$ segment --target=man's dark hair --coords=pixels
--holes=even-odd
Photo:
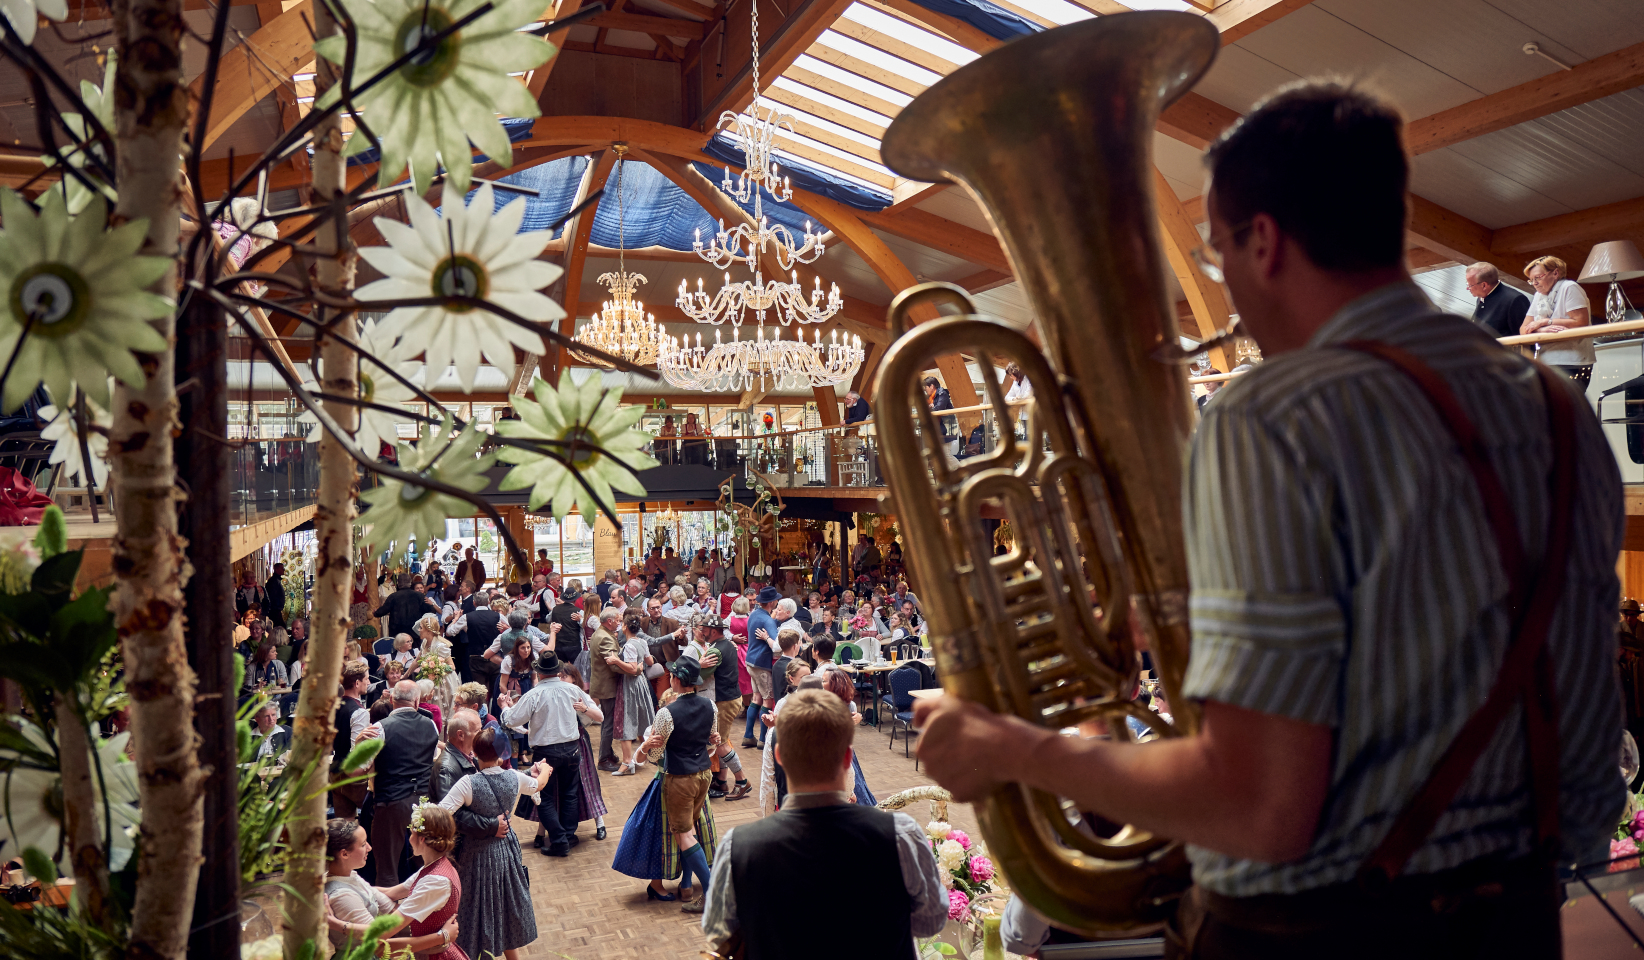
[[[940,382],[934,377],[926,376],[922,382],[922,386],[927,387],[932,387],[940,389]]]
[[[1261,212],[1271,216],[1283,232],[1296,239],[1313,263],[1324,270],[1353,271],[1394,266],[1403,262],[1409,163],[1402,141],[1403,118],[1395,107],[1378,97],[1340,80],[1307,80],[1280,88],[1209,146],[1204,160],[1210,169],[1216,214],[1237,234],[1231,240],[1242,245],[1249,221]]]
[[[396,582],[398,589],[407,589],[411,588],[413,584],[412,575],[406,573],[402,573],[398,575]]]

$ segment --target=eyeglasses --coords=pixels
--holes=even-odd
[[[1216,247],[1217,243],[1229,240],[1236,240],[1251,228],[1253,221],[1247,220],[1237,226],[1220,238],[1212,236],[1191,251],[1191,255],[1198,269],[1203,275],[1214,283],[1224,283],[1226,279],[1224,258]]]

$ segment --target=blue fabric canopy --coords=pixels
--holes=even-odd
[[[528,138],[535,122],[534,118],[504,118],[500,121],[511,142],[518,142]],[[353,166],[376,163],[380,160],[380,148],[374,147],[348,158],[347,165]],[[472,158],[475,165],[486,162],[489,158],[481,153]],[[313,156],[313,148],[309,147],[309,155]]]
[[[853,208],[877,212],[893,203],[892,195],[846,180],[824,170],[784,156],[781,165],[781,172],[792,180],[793,186],[829,198]],[[739,167],[745,164],[745,154],[728,134],[721,133],[710,140],[704,149],[705,153]],[[723,172],[710,173],[704,168],[703,173],[716,183],[723,177]],[[771,213],[773,208],[767,204],[766,212]],[[780,219],[773,213],[772,220]],[[698,163],[699,170],[706,165]]]
[[[1044,27],[984,0],[911,0],[917,5],[931,11],[952,17],[973,26],[994,39],[1007,40],[1043,31]]]

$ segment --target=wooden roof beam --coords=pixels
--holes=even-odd
[[[1004,42],[992,37],[966,22],[922,7],[910,0],[857,0],[866,6],[915,26],[931,31],[959,45],[978,53],[985,53],[1000,46]]]
[[[799,55],[812,45],[853,0],[800,0],[771,34],[761,34],[761,72],[764,77],[781,76]],[[716,124],[721,113],[726,110],[739,111],[749,105],[753,100],[751,63],[743,63],[727,84],[703,103],[693,126],[704,129]]]
[[[1009,273],[1010,267],[1001,245],[993,235],[913,207],[893,211],[889,209],[876,213],[862,212],[858,216],[866,224],[887,233],[992,269]]]
[[[545,88],[558,59],[559,52],[565,48],[568,40],[570,27],[549,32],[545,39],[557,48],[552,57],[545,63],[531,71],[527,80],[527,87],[531,95],[541,104]],[[564,18],[578,11],[582,5],[582,0],[557,0],[551,11],[545,18],[549,20]]]
[[[248,38],[222,55],[219,62],[217,82],[212,97],[212,111],[203,149],[208,149],[256,104],[273,91],[292,82],[291,77],[305,65],[314,62],[313,39],[309,26],[312,21],[312,0],[303,0],[261,27]],[[190,95],[197,104],[203,91],[204,73],[190,84]]]
[[[936,55],[915,45],[888,35],[850,19],[841,17],[829,28],[834,32],[873,47],[885,53],[944,76],[956,70],[960,65]]]
[[[567,337],[574,335],[576,318],[580,302],[583,271],[598,201],[584,209],[564,226],[563,236],[572,238],[572,242],[565,254],[562,303],[566,314],[560,321],[560,333]],[[612,150],[605,150],[586,168],[573,203],[573,208],[604,187],[615,165],[617,154]],[[569,351],[562,347],[556,349],[550,345],[550,354],[557,354],[554,377],[544,377],[557,384],[559,373],[569,366]]]
[[[811,99],[787,88],[771,87],[763,94],[764,98],[798,111],[817,116],[875,139],[882,139],[886,127]]]
[[[606,12],[595,15],[582,24],[602,29],[614,29],[646,34],[655,34],[689,41],[703,39],[706,32],[706,24],[696,21],[684,20],[622,12]]]
[[[793,82],[851,102],[862,108],[893,120],[902,110],[899,105],[867,93],[849,85],[798,66],[792,66],[783,74],[784,78]]]

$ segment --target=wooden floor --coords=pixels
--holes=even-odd
[[[528,847],[526,853],[539,939],[519,952],[521,957],[589,960],[696,960],[705,943],[699,927],[700,916],[681,914],[678,903],[659,903],[646,900],[645,882],[614,872],[610,865],[627,815],[651,779],[644,771],[639,776],[621,777],[599,774],[607,808],[608,839],[595,842],[592,823],[584,823],[578,832],[584,841],[564,859],[545,857]],[[888,749],[889,727],[877,731],[870,725],[858,730],[856,744],[864,775],[873,794],[882,799],[900,790],[934,782],[916,770],[914,758],[904,758],[900,734],[894,752]],[[730,828],[758,817],[757,780],[758,749],[737,750],[756,788],[752,796],[736,802],[711,802],[720,836]],[[975,818],[969,805],[952,805],[949,818],[960,828],[975,834]],[[929,819],[929,805],[920,801],[906,810],[922,824]],[[535,836],[535,824],[515,821],[522,838]],[[844,892],[836,902],[848,902],[851,896]]]

